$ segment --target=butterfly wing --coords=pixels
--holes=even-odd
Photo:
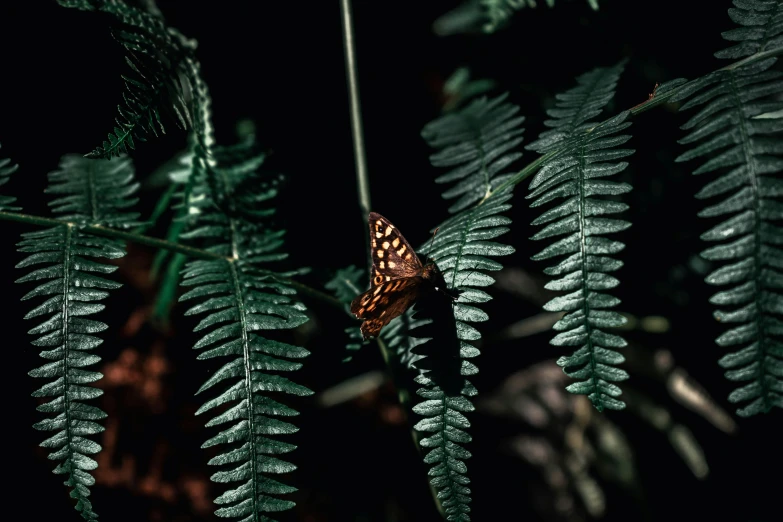
[[[368,219],[373,267],[373,276],[371,280],[371,289],[382,284],[396,279],[412,277],[419,275],[422,265],[414,250],[394,225],[387,219],[375,212],[371,212]]]
[[[351,311],[356,317],[364,320],[360,328],[364,339],[377,336],[382,328],[393,319],[406,311],[409,306],[415,302],[425,280],[418,276],[414,276],[388,281],[384,281],[358,296],[351,302]]]

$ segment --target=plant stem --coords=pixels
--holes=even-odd
[[[369,186],[360,107],[355,48],[351,6],[349,0],[341,0],[342,27],[343,31],[347,81],[349,89],[352,137],[354,149],[356,173],[359,196],[359,202],[362,213],[362,219],[366,220],[371,208]]]
[[[363,135],[360,105],[352,15],[350,0],[340,0],[347,80],[349,89],[351,124],[359,200],[364,225],[371,209],[369,183]],[[411,393],[408,384],[398,369],[395,355],[381,339],[377,337],[377,344],[387,368],[398,391],[398,398],[406,418],[410,405]],[[365,252],[367,253],[368,273],[372,273],[372,259],[370,253],[370,243],[369,234],[365,233]],[[419,445],[419,434],[411,427],[411,434],[416,448],[421,455],[421,449]],[[433,489],[433,495],[440,510],[440,503]]]
[[[226,257],[209,251],[162,239],[142,235],[137,233],[118,230],[97,225],[82,225],[78,223],[52,218],[48,218],[13,212],[0,211],[0,220],[12,221],[48,227],[61,226],[69,226],[88,233],[146,245],[155,248],[162,249],[181,254],[191,258],[209,260],[226,259]],[[283,277],[271,271],[259,270],[268,273],[281,281],[294,288],[301,293],[341,309],[345,309],[343,303],[330,295],[289,278]]]
[[[47,218],[20,213],[4,212],[0,211],[0,220],[7,220],[43,226],[69,226],[77,228],[85,232],[101,236],[114,238],[146,245],[156,248],[165,249],[174,252],[181,253],[190,257],[200,259],[223,259],[224,256],[200,249],[162,239],[146,236],[132,232],[128,232],[104,227],[99,225],[82,225],[78,223],[52,218]]]
[[[171,183],[164,193],[160,197],[148,221],[139,226],[132,231],[135,233],[140,234],[152,227],[154,227],[160,217],[168,208],[171,199],[174,195],[178,187],[175,183]]]

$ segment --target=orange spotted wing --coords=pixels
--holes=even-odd
[[[406,311],[408,307],[414,303],[437,269],[433,263],[423,266],[413,249],[394,225],[378,213],[371,212],[368,219],[373,267],[373,274],[370,280],[370,289],[357,297],[352,301],[350,310],[357,318],[364,319],[361,328],[364,339],[378,335],[381,329],[393,319]]]

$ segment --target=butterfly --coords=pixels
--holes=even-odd
[[[386,218],[375,212],[371,212],[368,217],[373,273],[370,283],[370,289],[356,297],[351,303],[350,310],[358,318],[363,320],[360,329],[364,339],[376,337],[384,326],[396,317],[402,314],[422,295],[432,290],[440,292],[454,300],[460,297],[458,293],[448,289],[442,274],[434,262],[422,264],[414,250],[394,225]]]

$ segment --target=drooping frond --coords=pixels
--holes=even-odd
[[[614,382],[627,379],[627,373],[616,366],[625,360],[616,350],[627,345],[623,338],[604,330],[625,324],[625,318],[611,309],[620,301],[604,291],[619,285],[619,280],[609,274],[622,267],[622,262],[609,256],[624,249],[624,243],[603,237],[630,227],[627,221],[606,216],[627,210],[627,204],[597,197],[623,194],[632,188],[627,184],[603,179],[625,170],[627,163],[615,161],[632,154],[632,150],[616,148],[631,138],[618,132],[630,127],[627,111],[598,126],[592,121],[612,98],[624,63],[612,67],[595,69],[579,77],[577,87],[557,96],[557,106],[547,112],[553,119],[544,122],[553,129],[541,133],[539,139],[526,147],[542,154],[559,151],[545,161],[530,183],[528,198],[534,198],[531,207],[537,207],[565,197],[565,200],[543,212],[532,224],[547,225],[531,238],[537,240],[565,236],[550,244],[532,259],[541,260],[566,255],[559,263],[544,270],[547,275],[560,277],[546,284],[546,289],[569,292],[553,299],[544,306],[547,311],[566,313],[552,328],[560,332],[550,343],[556,346],[574,346],[579,348],[571,355],[561,357],[558,362],[568,376],[578,380],[567,387],[567,391],[587,395],[597,410],[625,408],[625,403],[615,398],[622,393]]]
[[[515,12],[527,7],[532,8],[538,7],[536,0],[478,0],[486,20],[482,30],[489,33],[494,32],[508,23],[509,19],[513,16]],[[599,8],[598,0],[587,0],[587,4],[596,12]],[[544,0],[550,9],[555,6],[555,0]]]
[[[7,158],[0,158],[0,186],[5,185],[9,180],[11,175],[18,170],[18,165],[11,162],[11,160]],[[11,196],[4,195],[0,195],[0,211],[17,211],[21,209],[21,207],[15,206],[16,198]]]
[[[689,98],[680,110],[701,109],[682,127],[691,132],[678,142],[693,146],[676,160],[683,161],[699,158],[704,162],[692,173],[696,175],[709,174],[715,177],[696,194],[698,199],[722,198],[699,212],[700,218],[722,218],[700,237],[704,240],[720,243],[703,251],[701,255],[708,261],[727,261],[706,277],[707,284],[728,287],[712,296],[710,303],[722,307],[714,313],[716,320],[734,325],[715,340],[719,346],[739,348],[719,359],[728,379],[745,383],[730,394],[730,402],[748,403],[736,411],[739,416],[749,416],[783,406],[783,296],[783,228],[779,225],[783,218],[783,103],[779,96],[783,89],[783,73],[771,69],[776,57],[743,66],[719,70],[691,82],[674,101]],[[782,48],[783,41],[783,2],[767,0],[735,0],[735,8],[729,10],[730,17],[742,27],[722,33],[725,39],[740,43],[715,54],[721,58],[739,59],[757,53]]]
[[[197,260],[186,263],[182,284],[190,289],[180,298],[181,302],[198,299],[199,303],[189,309],[187,315],[206,314],[194,330],[205,333],[194,348],[202,351],[198,359],[224,357],[229,360],[203,384],[198,393],[212,390],[215,395],[200,407],[197,414],[230,405],[212,418],[206,426],[228,425],[201,447],[227,445],[226,450],[210,460],[210,464],[222,467],[210,477],[216,482],[231,484],[233,488],[220,495],[215,502],[224,506],[215,512],[220,517],[236,517],[248,521],[270,520],[265,513],[290,509],[295,503],[277,497],[296,490],[267,476],[290,472],[295,466],[274,456],[292,451],[296,447],[269,437],[297,432],[295,425],[277,418],[297,415],[297,411],[268,396],[276,392],[303,396],[313,392],[281,375],[301,368],[301,363],[292,361],[309,355],[306,349],[273,339],[275,330],[292,329],[306,322],[305,306],[294,300],[295,291],[285,279],[292,273],[276,273],[263,268],[270,263],[284,259],[286,255],[279,252],[283,233],[269,229],[263,222],[274,210],[263,207],[277,194],[275,186],[253,171],[225,164],[219,168],[222,206],[218,208],[206,190],[189,215],[190,229],[181,237],[198,241],[209,251],[221,257],[213,260]]]
[[[192,53],[193,45],[173,29],[166,27],[161,18],[129,4],[112,0],[97,0],[85,2],[58,0],[61,6],[88,11],[95,11],[108,15],[112,22],[112,35],[127,51],[126,60],[131,70],[131,74],[123,76],[125,87],[123,94],[123,104],[118,105],[119,116],[116,120],[116,126],[101,145],[85,156],[92,158],[110,158],[135,149],[135,141],[146,141],[146,137],[165,133],[162,115],[168,114],[180,128],[187,129],[191,124],[191,100],[186,99],[192,89],[192,81],[184,66],[186,57]]]
[[[192,146],[189,151],[179,155],[175,163],[168,168],[167,176],[171,184],[174,202],[172,207],[177,213],[167,233],[167,240],[176,242],[187,223],[191,207],[195,213],[199,212],[198,207],[193,205],[198,202],[208,189],[205,169],[198,168],[196,177],[192,175],[194,171],[194,154]],[[266,154],[258,149],[253,134],[247,134],[238,144],[217,148],[214,152],[216,165],[211,168],[218,178],[228,169],[226,173],[229,177],[238,173],[251,174],[263,164]],[[156,255],[153,262],[152,271],[155,277],[161,275],[160,287],[153,312],[153,317],[157,320],[166,320],[171,303],[175,300],[182,268],[186,258],[181,254],[173,254],[166,250],[160,250]]]
[[[218,179],[225,175],[215,170],[217,165],[225,164],[238,173],[246,175],[263,162],[264,155],[253,149],[254,135],[248,136],[246,141],[234,147],[215,149],[213,131],[211,120],[211,100],[206,83],[202,80],[199,63],[191,56],[184,60],[184,65],[193,87],[193,102],[194,122],[193,129],[189,136],[188,152],[182,159],[188,162],[187,168],[179,172],[178,179],[171,178],[180,185],[176,193],[177,202],[173,207],[177,213],[171,224],[167,233],[167,240],[178,241],[187,221],[195,214],[200,214],[199,206],[205,198],[221,206],[224,195],[218,186]],[[168,263],[163,288],[169,290],[168,294],[173,296],[175,283],[185,259],[182,254],[175,254]],[[156,314],[162,314],[166,307],[166,301],[157,303]],[[160,267],[166,256],[162,252],[156,258],[156,267]],[[241,154],[244,159],[235,156],[237,148],[245,150]]]
[[[33,377],[51,380],[32,394],[36,397],[46,397],[51,399],[37,407],[39,411],[54,415],[34,425],[35,429],[56,432],[40,445],[52,449],[49,459],[60,461],[53,473],[67,475],[65,485],[71,488],[70,495],[77,500],[76,508],[87,521],[97,519],[88,498],[94,478],[88,473],[98,465],[90,456],[102,448],[88,437],[104,430],[97,421],[107,416],[101,409],[83,402],[101,395],[102,391],[88,384],[101,378],[101,373],[85,369],[101,361],[99,356],[88,353],[103,342],[95,334],[107,328],[105,323],[85,317],[103,310],[104,305],[97,303],[108,295],[108,290],[122,286],[104,276],[117,270],[117,266],[101,263],[97,259],[116,259],[126,255],[123,243],[116,240],[87,234],[79,228],[83,225],[99,225],[104,227],[125,228],[135,225],[138,214],[127,211],[136,201],[132,196],[138,187],[128,158],[116,158],[110,161],[93,161],[74,155],[65,155],[61,161],[59,170],[49,174],[49,186],[45,191],[58,196],[49,203],[57,217],[75,223],[23,234],[18,251],[31,254],[16,266],[22,268],[43,264],[16,282],[37,281],[39,286],[24,296],[23,300],[46,297],[44,301],[27,313],[25,319],[45,317],[44,321],[28,332],[38,337],[31,344],[46,348],[39,355],[49,362],[28,373]]]
[[[87,158],[108,158],[126,153],[131,149],[135,149],[135,140],[146,141],[146,136],[150,135],[158,137],[160,133],[165,134],[165,127],[161,115],[167,113],[172,115],[178,127],[184,130],[190,126],[190,114],[178,76],[165,68],[160,62],[156,63],[150,55],[130,53],[125,58],[132,72],[130,75],[122,75],[126,89],[123,93],[123,104],[118,105],[119,116],[115,119],[117,125],[100,147],[87,154]]]
[[[512,152],[522,141],[523,130],[520,126],[525,118],[517,115],[519,108],[505,101],[507,94],[503,94],[490,101],[483,97],[470,104],[464,109],[454,114],[449,114],[428,124],[421,133],[431,146],[443,150],[430,156],[432,165],[438,167],[452,167],[447,173],[436,178],[436,184],[460,181],[442,193],[445,199],[459,198],[449,209],[449,213],[457,213],[486,197],[512,174],[500,174],[503,169],[520,157],[521,153]]]
[[[478,393],[467,377],[478,373],[478,368],[469,360],[479,355],[479,350],[470,342],[480,339],[481,333],[468,323],[487,321],[488,315],[473,304],[489,301],[491,296],[479,288],[491,285],[495,280],[479,270],[499,270],[503,266],[489,257],[512,254],[515,249],[492,240],[508,231],[510,220],[500,214],[510,207],[511,187],[495,190],[509,175],[502,171],[522,155],[512,150],[521,143],[523,117],[516,117],[519,108],[505,101],[506,94],[492,99],[478,98],[461,110],[446,115],[428,124],[421,133],[428,143],[439,151],[431,156],[432,165],[451,167],[451,171],[435,180],[440,183],[457,182],[444,192],[444,198],[460,197],[450,210],[454,215],[441,224],[430,249],[428,245],[421,250],[438,265],[448,286],[461,292],[459,299],[450,304],[435,293],[433,309],[449,308],[447,316],[433,315],[435,322],[417,327],[416,334],[433,331],[432,339],[420,339],[416,352],[421,357],[414,365],[422,371],[415,381],[422,387],[416,393],[425,399],[414,407],[415,412],[425,417],[414,426],[419,431],[428,432],[428,436],[420,441],[421,447],[430,448],[424,459],[431,467],[428,475],[448,521],[469,521],[470,488],[464,461],[472,455],[462,446],[472,440],[466,430],[470,424],[465,414],[474,410],[470,398]]]

